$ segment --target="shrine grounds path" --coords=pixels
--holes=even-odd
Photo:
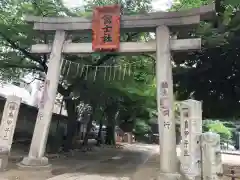
[[[45,171],[41,170],[36,171],[32,170],[20,170],[16,168],[16,163],[12,158],[10,165],[10,169],[4,173],[0,173],[0,180],[81,180],[144,180],[155,180],[159,172],[159,146],[155,145],[140,144],[126,145],[125,143],[125,148],[120,150],[120,149],[107,148],[101,149],[95,149],[94,151],[85,153],[83,152],[73,152],[69,154],[64,157],[61,156],[57,157],[51,157],[50,161],[53,165],[52,170]],[[240,176],[240,169],[238,165],[240,166],[240,156],[234,155],[224,154],[222,155],[224,166],[224,172],[229,174],[229,167],[234,167],[236,170],[236,174]],[[232,179],[225,176],[220,179],[226,180]],[[16,162],[20,160],[16,158]]]
[[[124,144],[124,149],[119,149],[106,147],[102,148],[97,148],[89,152],[75,151],[66,155],[60,155],[57,157],[51,156],[50,161],[52,164],[52,170],[19,170],[16,165],[16,162],[18,162],[23,158],[17,156],[20,152],[13,151],[8,171],[4,172],[0,172],[0,180],[57,180],[65,179],[68,180],[79,180],[77,179],[85,180],[89,179],[93,180],[102,179],[106,180],[109,178],[113,180],[117,178],[118,179],[124,177],[128,179],[136,172],[140,165],[145,163],[154,153],[157,153],[155,146],[142,145],[136,144],[130,145]]]

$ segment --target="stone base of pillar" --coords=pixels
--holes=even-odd
[[[24,157],[22,161],[19,163],[17,165],[19,169],[32,169],[36,170],[41,169],[41,170],[43,169],[50,170],[52,166],[53,165],[49,164],[48,159],[47,157],[38,158],[28,157]]]
[[[181,176],[179,173],[160,173],[158,176],[157,180],[180,180]]]

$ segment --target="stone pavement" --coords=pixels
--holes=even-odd
[[[11,163],[11,170],[5,172],[0,174],[0,180],[64,180],[92,180],[96,179],[111,180],[155,180],[159,173],[159,159],[160,161],[159,152],[159,147],[156,145],[134,144],[132,145],[128,145],[124,150],[114,149],[106,149],[99,151],[86,153],[80,152],[75,152],[72,156],[70,155],[64,158],[61,157],[57,158],[53,158],[49,161],[53,164],[53,168],[49,171],[27,171],[16,169],[15,162]],[[222,156],[225,169],[226,172],[229,167],[236,166],[240,165],[240,156],[223,154]],[[237,175],[240,170],[238,166],[237,171]],[[224,176],[224,180],[230,179]]]
[[[72,180],[92,180],[96,179],[109,180],[156,180],[160,172],[159,167],[160,162],[159,149],[158,145],[135,144],[133,145],[129,145],[127,149],[131,150],[130,154],[116,156],[109,160],[97,163],[90,167],[81,168],[81,172],[73,173],[68,173],[61,176],[57,176],[48,180],[59,180],[63,179]],[[229,166],[233,166],[240,165],[240,156],[230,155],[223,154],[222,156],[226,174]],[[221,179],[226,180],[230,180],[225,176]],[[94,168],[94,172],[92,171]]]
[[[9,180],[44,180],[51,177],[62,174],[67,173],[75,172],[83,167],[87,166],[91,166],[91,165],[118,155],[121,150],[117,149],[103,149],[105,150],[101,150],[92,152],[83,153],[85,152],[74,152],[73,154],[69,154],[65,156],[55,157],[51,157],[50,161],[52,165],[52,169],[47,171],[41,170],[36,171],[32,170],[19,170],[16,165],[16,163],[20,161],[22,159],[17,159],[17,161],[10,161],[8,171],[1,173],[0,174],[0,180],[4,178],[6,178]]]
[[[160,172],[159,167],[160,162],[160,158],[159,154],[153,154],[155,155],[151,156],[145,164],[139,168],[139,169],[131,178],[131,180],[156,180]],[[235,174],[239,177],[240,177],[240,156],[224,154],[222,154],[223,165],[224,169],[224,174],[230,174],[230,169],[234,168],[235,172]],[[219,179],[226,180],[231,180],[231,178],[226,176],[223,176],[223,177]]]
[[[150,157],[155,153],[153,148],[146,146],[136,144],[134,145],[129,145],[128,147],[128,151],[123,151],[116,156],[109,159],[108,160],[99,162],[93,165],[84,167],[78,170],[81,172],[72,173],[68,173],[48,179],[49,180],[61,180],[65,179],[70,180],[78,180],[82,179],[87,180],[101,179],[106,180],[128,180],[132,179],[132,175],[136,172],[140,165],[144,164],[148,159]]]
[[[51,180],[55,180],[68,179],[66,180],[89,179],[94,180],[95,178],[100,179],[129,179],[130,176],[135,173],[138,166],[146,161],[151,155],[153,151],[150,147],[144,147],[137,145],[130,145],[123,150],[117,149],[105,149],[95,152],[84,153],[82,152],[75,152],[73,156],[53,158],[49,161],[52,163],[53,167],[51,170],[47,171],[40,170],[36,171],[32,170],[20,170],[15,166],[16,162],[10,162],[10,166],[9,170],[0,174],[0,180],[44,180],[48,179]]]
[[[159,154],[154,154],[138,169],[138,171],[131,176],[131,180],[151,180],[155,179],[158,175],[160,162],[160,158]]]

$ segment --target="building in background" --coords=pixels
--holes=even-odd
[[[9,96],[10,95],[15,95],[22,98],[22,103],[24,103],[30,106],[38,107],[43,90],[43,82],[39,80],[35,80],[29,84],[24,82],[24,81],[8,83],[2,83],[0,86],[0,96],[5,97]],[[64,102],[62,102],[62,98],[58,93],[56,100],[53,110],[53,113],[60,114],[66,116],[67,116],[67,112],[64,105]]]

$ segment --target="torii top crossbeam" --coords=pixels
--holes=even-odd
[[[126,15],[121,16],[121,29],[128,29],[140,31],[155,31],[155,27],[163,25],[170,27],[170,28],[175,27],[184,26],[182,27],[187,28],[193,25],[198,25],[201,20],[208,20],[212,19],[215,14],[215,8],[213,4],[207,5],[199,8],[195,8],[188,10],[176,12],[156,12],[152,13],[135,15],[125,16]],[[25,20],[30,23],[34,22],[34,30],[47,31],[65,30],[66,31],[90,31],[92,28],[92,18],[89,19],[81,17],[46,17],[30,16],[26,16]]]

